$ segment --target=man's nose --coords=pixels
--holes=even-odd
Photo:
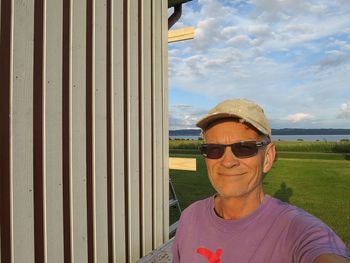
[[[223,166],[227,168],[231,168],[235,166],[239,165],[239,160],[233,153],[231,149],[231,147],[226,147],[225,150],[222,161],[221,161]]]

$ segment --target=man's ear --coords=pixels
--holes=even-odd
[[[268,173],[271,168],[273,163],[275,159],[276,152],[275,145],[272,143],[270,143],[270,144],[266,146],[265,155],[264,165],[263,170],[264,173]]]

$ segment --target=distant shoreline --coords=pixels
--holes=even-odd
[[[296,129],[286,128],[284,129],[272,129],[272,135],[319,135],[317,136],[326,135],[350,135],[350,129]],[[200,136],[200,130],[198,129],[181,129],[179,130],[170,130],[169,132],[169,136]]]

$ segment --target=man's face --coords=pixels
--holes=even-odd
[[[246,195],[262,191],[262,174],[268,172],[271,167],[275,155],[274,146],[271,144],[259,150],[256,156],[241,159],[236,157],[232,152],[230,147],[226,147],[224,154],[220,159],[206,159],[206,162],[209,178],[213,186],[219,194],[221,196],[225,198],[234,197],[242,197]],[[208,129],[205,134],[206,143],[223,144],[230,144],[241,141],[261,141],[257,132],[248,126],[242,123],[233,121],[224,121],[216,124]],[[273,148],[271,154],[270,152],[271,148]]]

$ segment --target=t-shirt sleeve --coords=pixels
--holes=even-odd
[[[173,244],[172,245],[172,263],[180,263],[180,241],[182,237],[183,227],[184,216],[184,212],[183,212],[180,217],[178,226],[176,232]]]
[[[330,253],[345,257],[345,258],[350,259],[350,253],[340,238],[326,225],[316,218],[315,218],[307,214],[305,215],[298,216],[294,219],[289,231],[291,240],[293,240],[294,245],[293,254],[294,262],[308,263],[312,262],[317,257],[321,255]]]
[[[176,238],[175,239],[172,246],[172,263],[178,263],[180,262],[179,249],[178,244]]]

